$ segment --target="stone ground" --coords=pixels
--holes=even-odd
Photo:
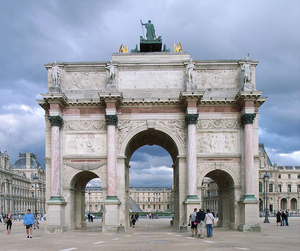
[[[84,250],[149,250],[154,250],[173,251],[186,249],[191,250],[270,250],[300,250],[300,217],[289,218],[290,226],[276,226],[275,219],[276,218],[272,217],[269,224],[263,222],[264,218],[260,218],[260,222],[262,227],[262,231],[258,233],[254,232],[246,233],[220,228],[214,228],[212,238],[199,239],[191,236],[190,232],[186,233],[181,233],[169,227],[169,219],[158,219],[152,220],[140,219],[136,224],[136,228],[131,228],[125,233],[120,234],[104,233],[101,232],[101,220],[96,220],[92,223],[88,223],[88,229],[70,231],[60,234],[47,234],[43,232],[47,222],[41,222],[40,229],[34,230],[33,239],[27,239],[22,222],[13,222],[12,232],[11,236],[6,234],[6,225],[0,224],[0,250],[12,251],[25,250],[35,251],[38,250],[55,250],[59,251]]]

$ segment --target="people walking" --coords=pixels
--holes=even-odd
[[[197,208],[194,208],[194,210],[190,215],[189,220],[189,224],[191,227],[192,237],[197,236],[197,225],[196,218],[197,212]]]
[[[23,224],[23,225],[27,227],[26,228],[27,238],[32,238],[32,234],[33,230],[32,231],[32,226],[35,226],[35,222],[33,214],[32,214],[30,209],[28,209],[27,212],[24,217]]]
[[[133,228],[135,228],[136,218],[136,216],[134,212],[131,216],[131,220],[132,222]]]
[[[196,215],[197,229],[197,234],[198,238],[204,239],[203,238],[204,232],[204,228],[205,212],[200,209],[199,210]]]
[[[214,217],[212,213],[211,214],[209,209],[207,209],[207,212],[205,216],[205,220],[207,232],[207,238],[209,238],[213,236],[212,230],[214,228],[212,227],[214,223]]]
[[[276,215],[276,222],[278,227],[278,224],[282,225],[281,224],[281,214],[279,210]]]
[[[282,221],[281,222],[281,226],[284,226],[286,222],[286,215],[284,211],[282,211],[281,216]]]
[[[34,214],[35,224],[34,229],[36,229],[36,226],[39,230],[39,220],[37,214]]]
[[[10,235],[11,233],[12,222],[12,218],[11,213],[8,213],[5,218],[5,221],[7,225],[7,235]]]
[[[285,220],[286,222],[286,226],[289,226],[288,220],[289,216],[289,214],[287,210],[285,214],[286,216]]]

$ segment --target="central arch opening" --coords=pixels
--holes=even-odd
[[[126,190],[127,194],[126,198],[127,212],[127,220],[137,218],[132,216],[138,214],[140,220],[137,224],[137,227],[147,224],[152,224],[142,220],[165,219],[166,226],[170,226],[169,221],[173,214],[177,214],[174,204],[176,194],[174,193],[177,184],[174,180],[177,173],[177,165],[178,149],[173,139],[165,133],[157,130],[146,130],[135,135],[129,142],[126,149],[126,158],[129,164],[126,174]]]

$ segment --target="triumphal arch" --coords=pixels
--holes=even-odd
[[[259,231],[258,196],[258,109],[266,100],[256,88],[255,71],[258,62],[247,58],[239,60],[193,60],[191,55],[174,45],[174,52],[161,47],[161,37],[146,39],[141,38],[140,52],[137,48],[130,53],[122,45],[119,53],[113,53],[110,61],[90,62],[53,62],[45,65],[48,72],[48,92],[42,95],[43,99],[38,101],[45,111],[46,128],[47,224],[46,232],[57,232],[85,227],[85,186],[92,178],[101,178],[104,196],[103,231],[116,231],[129,228],[129,162],[132,155],[140,146],[157,144],[168,151],[173,161],[174,209],[174,226],[178,228],[187,224],[189,215],[195,207],[200,208],[202,199],[201,194],[203,177],[211,177],[218,184],[219,225],[243,231]]]

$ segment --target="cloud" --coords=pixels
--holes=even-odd
[[[155,0],[147,2],[134,0],[122,1],[101,1],[91,0],[87,3],[79,0],[51,1],[12,1],[2,0],[0,4],[1,13],[0,18],[1,25],[0,34],[1,39],[0,56],[0,143],[1,151],[7,150],[12,162],[18,157],[18,153],[27,151],[35,153],[42,164],[45,153],[45,128],[44,115],[36,100],[43,93],[47,93],[47,71],[43,65],[54,60],[68,62],[93,61],[109,61],[113,52],[117,52],[121,44],[128,45],[131,50],[139,43],[139,38],[143,33],[139,20],[142,18],[144,22],[150,18],[155,26],[157,36],[161,36],[167,47],[172,49],[174,43],[181,42],[184,51],[188,51],[195,60],[224,59],[241,59],[250,53],[250,58],[259,61],[256,71],[256,89],[264,91],[263,96],[269,97],[260,109],[259,123],[260,127],[260,143],[264,143],[266,149],[274,149],[274,159],[278,155],[282,161],[299,165],[298,158],[292,154],[298,152],[300,145],[299,120],[300,94],[299,82],[300,76],[300,33],[298,32],[300,20],[300,2],[291,0],[281,1],[260,0],[246,1],[202,1],[192,0],[185,3],[178,1],[165,1]],[[142,170],[146,168],[171,167],[166,153],[151,147],[137,152],[131,161],[132,169]]]

